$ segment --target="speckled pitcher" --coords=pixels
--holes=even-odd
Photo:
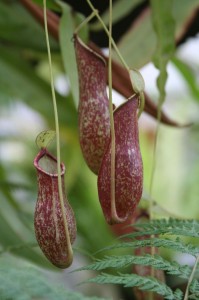
[[[35,158],[34,165],[37,170],[38,190],[38,196],[35,211],[34,222],[36,238],[41,249],[51,263],[60,268],[66,268],[71,262],[69,258],[68,247],[68,242],[66,236],[66,231],[60,203],[58,187],[57,160],[46,149],[42,149]],[[74,214],[72,209],[68,202],[65,191],[64,180],[65,168],[64,164],[61,164],[61,173],[65,212],[71,245],[74,241],[76,236],[76,224]]]

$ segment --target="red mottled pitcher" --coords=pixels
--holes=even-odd
[[[66,268],[72,263],[72,259],[68,250],[70,246],[66,237],[66,230],[62,213],[59,196],[58,185],[57,164],[57,160],[46,149],[42,149],[35,158],[34,165],[37,169],[38,189],[38,197],[35,210],[34,222],[36,238],[41,249],[45,255],[51,262],[51,263],[60,268]],[[61,170],[62,186],[64,201],[65,212],[71,244],[74,242],[76,235],[76,224],[73,211],[67,200],[65,192],[64,181],[65,166],[61,163]]]
[[[98,190],[99,198],[103,212],[108,223],[111,224],[124,222],[127,218],[133,214],[142,196],[143,176],[143,170],[142,161],[139,144],[138,123],[137,110],[139,105],[137,96],[134,96],[117,108],[114,112],[115,140],[115,203],[117,218],[113,218],[113,214],[111,206],[111,139],[104,155],[98,177]]]
[[[85,45],[77,36],[74,36],[74,43],[78,70],[80,95],[78,112],[79,134],[80,143],[83,155],[86,162],[90,169],[97,175],[102,161],[103,155],[108,144],[110,136],[110,125],[109,102],[106,91],[106,74],[107,76],[106,64],[103,58]]]

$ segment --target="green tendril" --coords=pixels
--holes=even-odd
[[[54,112],[55,123],[56,139],[57,162],[58,183],[58,188],[60,203],[64,225],[67,243],[67,249],[66,249],[68,256],[68,266],[71,265],[73,258],[73,252],[71,244],[70,239],[67,220],[66,218],[64,202],[62,186],[61,170],[60,165],[61,165],[60,150],[60,140],[59,127],[59,123],[57,107],[56,98],[53,79],[52,64],[51,58],[51,54],[49,40],[47,22],[46,1],[47,0],[43,0],[44,12],[44,21],[45,31],[47,50],[48,54],[49,68],[50,74],[51,88],[53,104]]]

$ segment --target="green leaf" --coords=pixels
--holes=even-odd
[[[185,0],[174,0],[173,2],[173,6],[172,11],[176,24],[176,36],[175,34],[177,41],[186,31],[188,22],[193,18],[193,16],[197,10],[198,6],[198,0],[193,0],[189,1]]]
[[[199,281],[197,279],[193,279],[192,283],[191,281],[190,290],[191,296],[189,296],[189,299],[198,299],[199,295]]]
[[[156,47],[156,36],[152,25],[151,14],[151,9],[145,9],[137,18],[121,38],[117,44],[118,47],[127,64],[133,68],[139,69],[151,61]],[[188,23],[197,9],[198,5],[198,0],[193,0],[189,1],[185,0],[173,0],[173,6],[171,10],[176,23],[175,34],[176,41],[180,38],[185,31]],[[113,50],[114,57],[119,63],[120,61],[117,55]],[[159,1],[161,5],[164,1]]]
[[[84,24],[78,32],[78,35],[85,44],[88,41],[89,37],[89,31],[88,24]],[[73,15],[74,19],[75,28],[73,29],[77,29],[78,26],[82,24],[85,20],[85,16],[79,13],[75,13],[75,14]]]
[[[41,149],[43,148],[47,148],[48,145],[49,147],[49,145],[53,140],[55,138],[56,132],[52,130],[48,130],[46,131],[42,131],[36,138],[36,142],[37,146]]]
[[[175,49],[175,39],[174,35],[175,33],[175,29],[174,20],[172,14],[172,8],[173,0],[165,0],[161,1],[157,0],[151,0],[152,17],[153,25],[157,38],[157,44],[156,49],[153,60],[154,64],[160,71],[157,81],[157,85],[160,93],[159,100],[160,106],[164,102],[166,93],[165,91],[165,87],[167,79],[167,73],[166,69],[167,65],[173,54]]]
[[[131,82],[133,89],[136,94],[140,94],[140,93],[144,92],[145,85],[144,80],[141,74],[138,70],[134,69],[130,69],[129,72]]]
[[[117,275],[117,276],[104,273],[101,274],[96,277],[88,280],[86,281],[89,282],[101,284],[120,284],[124,286],[125,287],[135,287],[135,286],[142,290],[146,290],[155,292],[165,297],[164,298],[164,299],[175,300],[181,300],[182,298],[182,293],[179,293],[179,289],[177,294],[170,289],[167,285],[161,282],[160,282],[154,278],[140,276],[135,274],[121,274]]]
[[[46,47],[44,30],[42,28],[26,9],[17,1],[0,1],[0,41],[9,45],[13,47],[13,46],[32,49],[39,51],[46,51]],[[58,51],[59,47],[58,43],[52,38],[50,38],[50,42],[52,51]]]
[[[139,265],[150,266],[156,269],[163,270],[167,272],[169,274],[178,276],[182,278],[188,279],[191,273],[191,268],[185,265],[181,265],[174,261],[170,262],[167,260],[158,255],[153,255],[145,254],[147,255],[138,256],[133,255],[113,256],[107,256],[103,259],[97,260],[93,263],[87,266],[81,268],[75,271],[84,270],[104,270],[108,268],[115,268],[117,269],[126,267],[133,264]]]
[[[41,266],[41,265],[48,268],[53,268],[38,248],[32,248],[37,244],[33,230],[33,215],[29,216],[28,214],[29,219],[32,220],[31,228],[29,228],[23,218],[26,214],[22,210],[12,195],[11,191],[5,185],[1,185],[0,190],[1,207],[0,218],[0,226],[4,229],[0,231],[0,247],[1,245],[0,257],[4,257],[4,254],[12,253],[18,256],[18,257],[22,257]],[[0,175],[4,176],[2,166],[0,166]]]
[[[60,7],[56,4],[54,0],[48,0],[47,2],[46,0],[46,5],[48,9],[51,9],[58,12],[61,12]],[[39,4],[43,9],[43,0],[33,0],[33,2],[36,2],[34,3]]]
[[[64,66],[66,72],[68,76],[70,81],[71,89],[74,100],[75,105],[76,107],[78,106],[79,98],[79,92],[78,85],[79,87],[78,75],[77,70],[76,59],[73,42],[72,39],[73,39],[74,25],[74,19],[70,6],[67,5],[60,1],[56,1],[60,6],[62,9],[62,14],[60,22],[59,30],[59,34],[61,53]]]
[[[3,262],[1,258],[0,271],[0,299],[3,300],[29,300],[33,299],[50,300],[64,300],[68,299],[73,300],[103,300],[102,298],[94,297],[87,297],[79,293],[69,290],[58,284],[54,284],[48,280],[46,275],[39,269],[27,264],[24,264],[22,260],[17,264],[12,260]]]
[[[126,237],[131,238],[140,236],[144,235],[145,236],[166,234],[180,236],[187,236],[192,237],[199,238],[199,222],[195,220],[184,220],[174,219],[170,218],[169,220],[163,219],[158,220],[154,220],[150,222],[144,223],[138,223],[132,226],[136,229],[133,233],[123,235],[122,237]]]
[[[173,250],[179,252],[183,253],[187,253],[194,256],[197,256],[199,252],[199,247],[197,247],[189,243],[190,244],[184,244],[178,237],[176,240],[172,240],[167,238],[153,238],[149,239],[147,238],[143,240],[137,240],[130,242],[124,242],[115,244],[108,247],[106,247],[98,251],[97,253],[104,251],[116,249],[121,248],[130,248],[135,249],[133,248],[148,247],[161,247]]]
[[[177,68],[181,73],[181,74],[185,80],[190,90],[190,91],[196,100],[199,101],[199,89],[198,85],[196,81],[196,77],[195,75],[189,66],[185,63],[176,57],[172,59],[172,61]]]
[[[42,114],[47,120],[51,121],[53,114],[52,98],[50,86],[45,81],[38,77],[33,68],[29,65],[26,62],[20,54],[15,51],[14,52],[4,47],[0,47],[0,84],[1,88],[0,93],[0,101],[6,101],[18,99],[24,101],[34,109]],[[60,122],[67,122],[68,128],[76,126],[76,111],[70,97],[64,98],[57,93],[56,92],[56,96],[59,113],[59,118]]]
[[[130,0],[132,1],[126,0],[118,0],[120,1],[116,1],[113,3],[112,14],[112,23],[114,24],[119,21],[123,18],[125,17],[134,9],[140,4],[145,1],[143,0]],[[98,21],[96,21],[96,22],[90,25],[91,30],[97,30],[95,31],[102,30],[102,24]],[[104,12],[101,17],[106,26],[108,26],[109,22],[109,12],[108,10]]]
[[[26,259],[39,265],[43,265],[45,267],[50,268],[52,267],[45,257],[39,252],[32,248],[33,241],[32,241],[28,243],[19,236],[16,230],[12,228],[6,219],[1,213],[0,216],[0,228],[4,229],[0,231],[0,238],[2,249],[0,253],[0,256],[3,256],[4,253],[13,253],[18,256]],[[32,233],[32,237],[33,239],[33,235]]]
[[[156,37],[152,27],[150,10],[147,10],[137,19],[133,26],[131,26],[127,32],[122,36],[117,45],[119,49],[127,64],[132,68],[139,69],[149,62],[150,62],[154,51],[156,41]],[[113,48],[113,55],[114,59],[119,60],[117,55]]]

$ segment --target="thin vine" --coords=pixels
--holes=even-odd
[[[110,0],[109,3],[109,55],[108,68],[109,88],[109,109],[110,115],[111,135],[111,213],[112,221],[116,221],[117,223],[118,218],[116,209],[115,196],[115,151],[116,153],[115,144],[115,136],[114,119],[113,115],[112,94],[112,40],[111,42],[112,36],[112,0]]]
[[[90,22],[93,18],[94,17],[97,15],[95,14],[99,12],[96,10],[94,11],[86,18],[85,18],[83,22],[79,24],[79,26],[75,29],[74,33],[77,34],[86,24]]]
[[[122,63],[128,72],[129,70],[129,68],[127,64],[121,54],[116,44],[113,39],[111,33],[110,35],[110,31],[107,28],[105,24],[100,16],[98,12],[93,5],[90,0],[86,0],[88,4],[92,10],[95,14],[98,19],[102,25],[108,37],[116,52]],[[109,23],[109,29],[110,27],[110,22]],[[109,16],[109,21],[110,21],[110,17]],[[111,13],[112,15],[112,11],[111,9]]]
[[[66,236],[67,244],[68,262],[68,266],[72,263],[73,257],[73,252],[71,244],[70,239],[67,220],[66,218],[65,209],[64,203],[62,186],[61,171],[60,164],[61,166],[60,144],[59,123],[57,107],[56,98],[53,79],[52,67],[51,54],[49,40],[48,32],[47,19],[47,15],[46,0],[43,0],[44,14],[44,22],[46,41],[48,55],[49,67],[50,74],[51,88],[53,104],[54,112],[55,123],[56,139],[57,164],[58,184],[58,188],[60,203],[64,225],[65,232]]]

